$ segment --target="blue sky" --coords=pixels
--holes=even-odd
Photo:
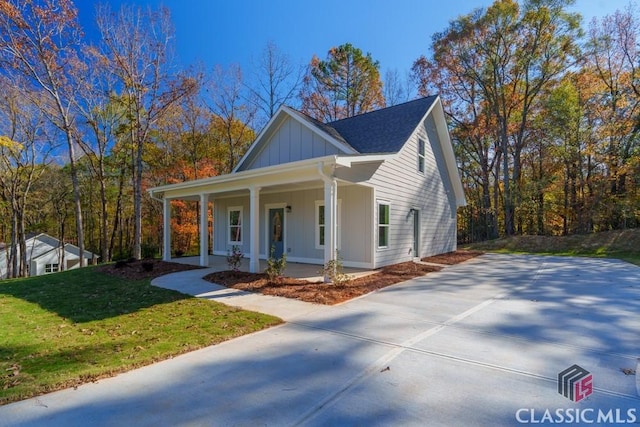
[[[208,70],[216,64],[227,66],[232,63],[239,63],[245,73],[251,72],[252,60],[257,60],[268,41],[273,41],[294,63],[307,64],[314,54],[324,59],[329,48],[348,42],[372,55],[380,64],[383,76],[387,69],[396,69],[402,73],[409,70],[414,60],[422,54],[427,54],[432,35],[445,29],[450,21],[477,8],[489,6],[493,0],[324,0],[312,2],[296,0],[126,0],[109,1],[116,10],[121,3],[157,6],[161,4],[170,9],[175,29],[177,62],[185,66],[201,62]],[[630,0],[577,0],[572,9],[584,15],[584,29],[594,16],[600,17],[626,7]],[[90,34],[96,1],[90,0],[77,0],[82,26]]]

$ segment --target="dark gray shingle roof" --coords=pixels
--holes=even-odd
[[[335,133],[327,130],[327,127],[334,130],[341,136],[341,140],[347,143],[361,154],[371,154],[394,153],[399,151],[418,125],[437,98],[437,96],[430,96],[356,116],[324,124],[314,120],[315,124],[325,131],[335,137]]]

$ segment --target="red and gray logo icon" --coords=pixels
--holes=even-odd
[[[593,393],[593,377],[591,373],[578,365],[576,363],[558,374],[558,392],[572,401],[577,402],[587,397]]]

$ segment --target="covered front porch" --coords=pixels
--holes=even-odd
[[[355,241],[359,242],[356,263],[344,256],[344,265],[369,270],[375,267],[373,252],[371,219],[373,196],[371,188],[363,184],[384,160],[384,156],[343,157],[334,155],[245,171],[199,180],[153,188],[149,192],[153,198],[163,203],[163,261],[176,260],[171,258],[171,200],[194,200],[199,202],[200,243],[198,265],[208,267],[221,258],[226,266],[224,255],[234,247],[239,247],[246,259],[244,268],[250,272],[264,272],[264,260],[268,258],[276,234],[280,243],[276,257],[286,254],[288,264],[313,265],[314,272],[309,277],[321,275],[318,271],[331,260],[349,252],[348,248],[343,252],[344,248]],[[338,216],[343,205],[349,204],[352,209],[346,218],[355,224],[345,224],[343,228],[355,233],[354,228],[358,226],[359,234],[344,238],[341,246]],[[214,218],[213,232],[209,234],[209,221],[210,211]],[[318,223],[318,206],[322,213],[322,224]],[[278,220],[273,222],[270,215],[278,213]],[[340,194],[347,200],[339,200]],[[222,256],[215,259],[211,254]],[[290,267],[289,274],[296,270]]]

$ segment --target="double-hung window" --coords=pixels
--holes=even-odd
[[[424,140],[420,138],[418,141],[418,150],[417,154],[418,162],[418,170],[421,174],[425,172],[425,156],[426,144],[425,140]]]
[[[315,201],[315,243],[316,249],[323,249],[325,245],[325,234],[326,216],[326,212],[325,208],[324,201]],[[337,232],[337,244],[338,250],[340,247],[340,227],[341,207],[342,201],[338,200],[336,224]]]
[[[242,225],[243,210],[242,207],[228,207],[229,244],[236,245],[242,244],[242,238],[243,234]]]
[[[390,206],[388,203],[380,202],[378,204],[378,248],[385,248],[389,246],[389,239],[390,217]]]

